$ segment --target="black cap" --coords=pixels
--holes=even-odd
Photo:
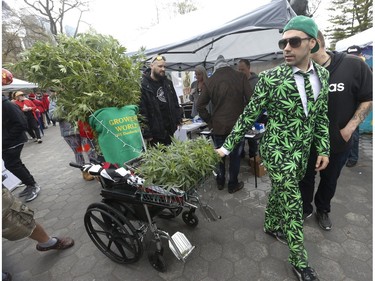
[[[349,54],[358,55],[362,53],[361,48],[359,46],[355,45],[348,47],[347,52]]]

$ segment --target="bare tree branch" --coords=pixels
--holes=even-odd
[[[83,12],[87,11],[89,9],[83,9],[89,5],[89,1],[79,0],[61,0],[57,1],[53,0],[24,0],[25,3],[31,7],[41,15],[45,17],[48,21],[50,25],[50,29],[52,34],[56,35],[59,33],[64,33],[64,21],[66,13],[67,13],[76,9],[80,10],[80,14],[79,18],[81,18]]]
[[[311,16],[313,16],[317,11],[322,1],[323,0],[309,0],[308,10],[308,14]]]

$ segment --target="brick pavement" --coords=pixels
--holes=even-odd
[[[71,249],[61,252],[52,252],[40,253],[35,250],[35,243],[29,239],[14,242],[3,240],[2,247],[2,270],[12,272],[14,281],[72,281],[161,280],[174,281],[197,280],[207,281],[216,280],[257,280],[261,281],[278,280],[296,280],[287,262],[288,248],[263,233],[262,228],[267,193],[270,189],[270,182],[267,175],[258,180],[258,188],[254,189],[254,177],[250,174],[246,158],[242,164],[240,177],[245,183],[245,189],[232,195],[223,190],[219,191],[208,183],[200,191],[202,198],[208,201],[223,218],[217,222],[206,222],[198,211],[197,215],[201,220],[194,230],[185,225],[180,216],[171,220],[156,218],[157,226],[172,234],[176,231],[182,231],[196,248],[185,263],[178,261],[172,254],[164,239],[164,255],[168,268],[166,273],[156,272],[148,262],[146,251],[138,262],[130,265],[116,264],[100,252],[91,241],[86,232],[83,223],[83,217],[88,205],[101,200],[99,183],[95,182],[85,182],[77,169],[72,168],[67,164],[74,159],[73,154],[60,135],[58,127],[50,127],[45,133],[42,144],[27,143],[22,154],[22,159],[42,187],[42,191],[37,199],[28,204],[36,213],[36,217],[51,235],[69,235],[75,239],[76,245]],[[313,217],[305,222],[305,241],[310,263],[317,271],[321,280],[330,281],[363,281],[372,280],[372,135],[361,135],[360,146],[360,161],[355,168],[344,168],[332,205],[333,230],[329,232],[321,230]],[[151,240],[146,237],[144,244],[146,250]],[[21,190],[14,190],[16,195]]]

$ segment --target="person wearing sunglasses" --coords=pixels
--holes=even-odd
[[[327,231],[331,230],[332,224],[329,214],[331,210],[331,201],[335,193],[338,179],[352,149],[357,128],[361,122],[365,119],[372,107],[373,77],[372,72],[368,65],[358,56],[348,55],[342,52],[331,52],[326,50],[323,34],[319,30],[318,35],[318,41],[320,46],[320,50],[312,55],[312,59],[327,69],[330,73],[329,83],[330,83],[329,93],[328,114],[330,122],[329,130],[330,134],[330,162],[326,169],[320,172],[320,181],[314,197],[315,177],[317,173],[314,168],[313,160],[316,156],[316,150],[312,147],[310,158],[306,174],[300,183],[300,187],[303,203],[304,218],[306,219],[312,216],[313,210],[312,200],[314,199],[316,210],[315,214],[320,227]]]
[[[166,60],[164,56],[158,55],[152,58],[150,66],[143,74],[141,85],[141,90],[140,113],[143,118],[142,122],[143,136],[151,145],[155,145],[159,143],[166,145],[170,145],[172,136],[182,122],[182,111],[178,101],[177,95],[172,82],[166,76]]]
[[[328,165],[329,159],[328,109],[329,75],[328,70],[311,60],[310,55],[320,49],[317,39],[318,27],[311,18],[303,16],[296,16],[287,23],[283,30],[282,38],[278,43],[283,52],[285,62],[275,68],[261,72],[252,97],[237,121],[222,147],[216,150],[220,156],[228,155],[241,140],[263,110],[267,110],[268,116],[267,129],[260,142],[260,155],[271,179],[272,186],[265,213],[264,232],[289,246],[289,260],[293,271],[300,280],[319,280],[314,269],[309,266],[306,250],[304,246],[302,199],[298,183],[303,177],[305,173],[311,145],[316,147],[318,155],[315,160],[315,170],[322,170]]]

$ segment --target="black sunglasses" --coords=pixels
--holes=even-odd
[[[162,60],[166,61],[165,57],[160,55],[159,55],[155,57],[154,57],[152,61],[150,62],[152,63],[157,60],[158,61],[162,61]]]
[[[297,48],[301,46],[302,39],[303,40],[309,40],[313,38],[309,37],[303,38],[297,36],[286,39],[283,39],[279,40],[278,44],[279,48],[283,50],[287,46],[288,42],[289,44],[292,48]]]

